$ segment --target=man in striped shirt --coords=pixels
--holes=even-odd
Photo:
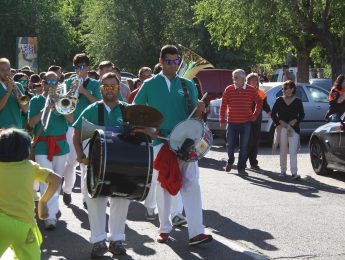
[[[234,150],[239,138],[239,148],[240,148],[237,168],[238,170],[238,174],[244,176],[248,175],[245,169],[248,156],[248,146],[251,128],[251,122],[255,121],[261,112],[262,106],[262,100],[254,87],[245,83],[246,74],[244,70],[240,69],[235,69],[232,74],[234,84],[227,87],[224,92],[222,97],[222,101],[220,109],[220,126],[224,128],[227,115],[227,135],[226,133],[227,143],[228,161],[225,168],[225,172],[230,172],[234,161]],[[254,113],[252,109],[253,101],[256,104]]]

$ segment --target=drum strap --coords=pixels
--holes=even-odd
[[[193,111],[193,107],[187,91],[186,84],[184,79],[180,78],[182,87],[184,94],[185,99],[187,106],[188,110],[188,114],[189,114]]]
[[[102,101],[98,103],[98,125],[103,126],[104,126],[104,106]]]
[[[98,103],[98,125],[103,126],[104,126],[104,108],[103,101],[102,101]],[[125,115],[124,113],[125,107],[120,101],[119,105],[120,107],[123,120],[125,120]]]

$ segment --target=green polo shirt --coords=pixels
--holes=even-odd
[[[73,125],[73,127],[77,129],[81,129],[82,127],[82,118],[86,119],[90,122],[96,125],[98,125],[99,120],[98,113],[98,104],[104,101],[100,101],[92,104],[87,107],[81,114],[78,119],[77,119]],[[121,128],[122,128],[123,124],[123,119],[121,110],[120,105],[116,105],[108,114],[108,112],[104,105],[103,104],[104,116],[104,126],[117,126]],[[126,107],[129,105],[125,102],[121,101],[119,102]]]
[[[102,97],[100,89],[100,85],[99,81],[89,78],[89,81],[86,87],[87,90],[91,95],[100,100],[102,99]],[[76,109],[73,113],[74,121],[75,122],[85,108],[89,106],[90,104],[89,100],[83,95],[79,95],[79,100]],[[67,91],[69,91],[72,83],[76,78],[77,77],[72,77],[74,78],[67,79],[65,82]],[[69,123],[70,127],[74,123]]]
[[[21,129],[23,128],[23,122],[21,114],[21,109],[14,94],[12,93],[11,93],[6,104],[0,112],[0,128],[6,128],[15,127]],[[3,87],[2,83],[0,83],[0,100],[6,94],[7,90]],[[20,90],[24,93],[24,89],[20,83],[16,82],[16,84]]]
[[[170,92],[165,79],[161,74],[158,74],[153,77],[144,81],[134,100],[134,104],[141,104],[148,105],[160,111],[163,116],[163,121],[160,127],[161,134],[165,136],[169,135],[172,129],[180,122],[186,119],[189,115],[187,104],[185,99],[180,77],[177,76],[171,80]],[[192,81],[185,79],[184,80],[189,97],[192,103],[193,108],[197,105],[198,97],[197,89]],[[157,138],[153,144],[156,145],[160,143],[161,139]]]
[[[44,137],[49,136],[59,136],[67,133],[68,127],[67,121],[63,115],[59,113],[56,110],[51,112],[51,114],[47,130],[41,132],[40,136]],[[28,113],[29,119],[38,114],[45,106],[46,99],[42,94],[33,97],[30,101],[29,105],[29,109]],[[35,148],[34,153],[36,155],[48,155],[48,147],[47,142],[38,142]],[[56,156],[67,154],[69,151],[69,146],[66,140],[58,140],[57,143],[60,149],[60,153],[56,154]],[[41,121],[35,125],[33,130],[33,134],[37,134],[41,126]]]

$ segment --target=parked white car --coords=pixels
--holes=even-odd
[[[300,126],[302,135],[310,135],[316,128],[325,123],[324,119],[329,107],[328,92],[323,88],[305,83],[297,83],[298,90],[297,91],[297,96],[302,100],[305,113],[305,117]],[[225,135],[226,130],[219,127],[219,112],[221,103],[221,99],[215,99],[210,102],[208,118],[207,119],[207,123],[211,131],[216,135],[226,136]],[[267,94],[267,101],[271,109],[277,97],[282,96],[282,86],[283,82],[270,82],[268,83],[264,83],[259,87]],[[273,135],[274,128],[274,124],[272,120],[265,111],[263,114],[261,129],[262,134],[266,134]]]

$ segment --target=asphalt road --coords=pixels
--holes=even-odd
[[[173,240],[166,244],[160,244],[154,241],[157,234],[158,221],[149,222],[144,219],[145,208],[141,203],[133,202],[130,205],[126,229],[126,241],[127,255],[118,259],[186,259],[190,260],[205,259],[305,259],[345,259],[345,173],[336,172],[330,176],[325,177],[315,175],[311,167],[307,144],[303,142],[298,158],[298,166],[302,179],[294,182],[289,178],[279,178],[279,155],[272,155],[270,145],[262,144],[259,151],[259,164],[262,169],[259,173],[248,170],[249,176],[244,178],[225,173],[223,169],[227,158],[225,147],[222,139],[217,139],[208,155],[200,161],[200,180],[202,191],[204,215],[204,222],[207,232],[213,235],[215,239],[211,243],[194,247],[188,247],[187,227],[175,228],[171,235]],[[87,241],[90,234],[87,213],[82,207],[80,190],[76,186],[72,198],[72,205],[67,207],[60,201],[61,214],[56,230],[48,232],[44,230],[41,222],[39,223],[44,237],[42,248],[42,259],[90,259],[91,244]],[[103,259],[112,259],[111,254],[107,254]]]

